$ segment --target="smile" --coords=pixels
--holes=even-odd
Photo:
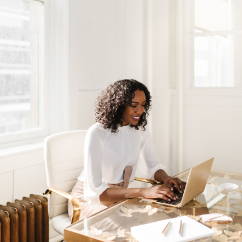
[[[139,116],[132,116],[133,119],[138,121],[140,118]]]

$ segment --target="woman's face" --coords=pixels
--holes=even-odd
[[[144,113],[145,109],[146,97],[144,92],[140,90],[136,90],[134,93],[134,96],[131,102],[131,104],[126,106],[122,117],[122,126],[128,125],[132,125],[136,126],[138,123],[142,114]]]

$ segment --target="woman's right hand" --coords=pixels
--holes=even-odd
[[[149,188],[143,188],[142,191],[142,197],[145,198],[150,198],[148,199],[156,198],[160,198],[169,201],[178,199],[177,198],[177,196],[171,191],[170,187],[164,184],[160,185],[156,185]]]

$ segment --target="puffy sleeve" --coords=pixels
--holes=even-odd
[[[99,201],[99,195],[108,188],[107,184],[103,183],[102,174],[102,164],[103,144],[102,137],[98,131],[96,130],[89,130],[87,133],[85,141],[84,150],[84,172],[83,176],[84,180],[84,197],[88,199],[94,199]]]
[[[145,133],[143,143],[142,154],[144,159],[147,166],[147,177],[151,178],[152,179],[154,178],[154,174],[158,169],[162,169],[165,170],[165,166],[160,162],[158,160],[155,154],[153,147],[153,143],[152,138],[149,132],[147,131],[145,131]]]

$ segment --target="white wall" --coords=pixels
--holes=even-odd
[[[101,90],[109,83],[119,79],[128,78],[132,78],[145,81],[145,76],[144,57],[146,49],[144,45],[144,0],[134,0],[130,1],[126,0],[104,0],[100,1],[94,0],[85,1],[73,0],[70,3],[70,27],[69,31],[70,35],[70,50],[69,61],[71,105],[71,127],[76,128],[87,129],[94,121],[94,105],[96,98]]]
[[[241,172],[242,168],[242,151],[241,146],[242,128],[241,130],[242,116],[241,110],[242,104],[242,96],[240,93],[236,94],[232,92],[229,94],[225,92],[215,94],[213,90],[210,96],[208,92],[204,93],[202,90],[199,92],[189,92],[185,95],[184,112],[184,167],[186,168],[191,166],[196,162],[200,162],[209,157],[215,157],[214,169],[235,172]]]
[[[170,158],[171,154],[170,139],[171,132],[170,117],[170,67],[169,63],[170,59],[170,0],[165,0],[161,1],[157,0],[150,0],[148,7],[149,7],[148,12],[149,20],[148,24],[149,34],[148,48],[149,54],[149,83],[151,88],[152,100],[152,127],[155,149],[159,160],[166,166],[168,171],[170,171]]]

